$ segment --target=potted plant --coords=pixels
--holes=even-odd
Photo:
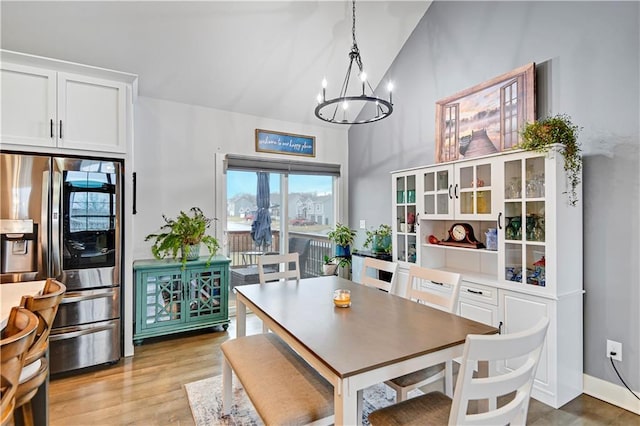
[[[346,257],[350,256],[350,247],[353,243],[356,235],[356,231],[351,229],[346,225],[336,223],[335,229],[331,231],[326,235],[330,240],[336,244],[336,257]]]
[[[199,258],[199,253],[200,245],[204,244],[209,251],[208,263],[216,253],[220,246],[218,240],[214,237],[210,235],[206,235],[206,231],[214,220],[206,217],[200,208],[196,207],[192,207],[187,215],[183,210],[175,219],[162,216],[165,222],[158,233],[150,234],[146,236],[145,241],[154,240],[151,250],[155,258],[160,259],[170,256],[175,259],[178,257],[178,251],[181,251],[182,268],[184,269],[188,260],[195,260]]]
[[[575,206],[578,200],[576,189],[581,181],[581,177],[582,161],[580,144],[577,140],[577,136],[581,128],[573,124],[570,117],[565,114],[558,114],[525,125],[521,133],[522,137],[522,142],[515,147],[530,151],[546,153],[556,144],[560,145],[559,151],[564,156],[564,169],[567,174],[568,182],[570,187],[569,194],[569,201],[570,205]]]
[[[336,259],[325,255],[323,258],[324,262],[323,263],[323,275],[334,275],[339,265],[333,261]]]
[[[390,225],[381,224],[377,229],[371,230],[366,230],[366,239],[364,243],[364,247],[370,247],[374,253],[390,253],[392,249],[392,243],[391,239],[392,229]]]

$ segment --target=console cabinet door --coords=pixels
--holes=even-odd
[[[55,147],[57,135],[56,119],[56,72],[50,70],[34,67],[15,64],[3,61],[1,68],[0,92],[1,104],[1,131],[0,141],[4,144],[14,144],[47,147]]]
[[[96,78],[66,73],[58,73],[58,135],[60,147],[67,148],[97,151],[118,152],[126,152],[126,85],[122,83]]]

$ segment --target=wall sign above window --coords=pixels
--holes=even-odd
[[[255,144],[256,152],[264,152],[312,157],[315,157],[315,136],[307,136],[270,131],[259,129],[255,129]]]
[[[436,102],[436,162],[445,162],[491,154],[513,148],[520,142],[520,131],[526,122],[532,122],[536,119],[535,104],[535,64],[531,63]]]

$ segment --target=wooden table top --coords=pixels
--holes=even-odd
[[[46,281],[42,280],[43,281],[34,281],[15,283],[6,283],[0,285],[0,328],[4,328],[8,319],[12,306],[19,306],[21,299],[23,295],[29,295],[34,296],[43,290]]]
[[[436,309],[334,276],[328,276],[285,282],[249,285],[236,287],[236,291],[282,327],[301,344],[314,354],[339,377],[344,378],[463,343],[468,334],[494,334],[498,332],[496,328]],[[351,290],[351,308],[335,307],[332,300],[333,291],[339,288]]]

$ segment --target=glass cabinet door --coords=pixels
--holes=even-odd
[[[188,315],[189,319],[206,316],[210,316],[218,314],[222,311],[224,301],[223,297],[224,293],[221,290],[222,277],[223,269],[203,268],[187,270],[187,279],[189,283],[186,300],[188,304]]]
[[[480,162],[470,162],[457,165],[456,172],[456,184],[454,187],[453,195],[456,200],[456,217],[463,219],[490,219],[495,220],[497,208],[494,204],[495,200],[492,196],[492,187],[495,178],[494,167],[491,160]]]
[[[396,260],[412,263],[417,263],[417,248],[418,223],[419,211],[417,207],[418,187],[415,172],[410,174],[396,175],[394,179],[394,187],[396,198],[394,217],[394,231],[393,252]]]
[[[546,278],[545,273],[546,265],[545,250],[546,246],[545,225],[545,159],[541,156],[504,162],[504,255],[504,280],[525,285],[546,287]]]
[[[423,190],[422,197],[422,217],[431,219],[440,218],[444,219],[453,217],[453,194],[454,190],[453,173],[453,166],[449,166],[440,167],[432,167],[422,170],[418,174],[419,180],[421,181]]]

